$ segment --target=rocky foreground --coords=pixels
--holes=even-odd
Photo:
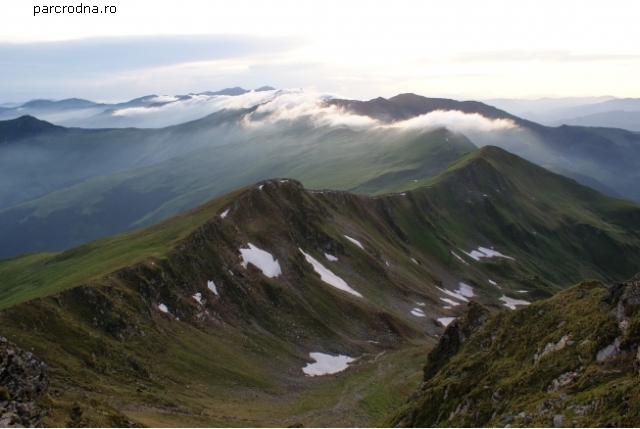
[[[49,380],[45,372],[46,364],[38,359],[31,353],[21,349],[4,338],[0,336],[0,427],[36,427],[41,421],[45,415],[45,411],[38,408],[37,402],[47,391],[49,384]]]
[[[607,287],[596,281],[585,281],[545,301],[541,301],[516,311],[493,314],[477,303],[470,303],[465,315],[449,325],[436,348],[429,353],[423,382],[407,403],[388,421],[391,426],[410,427],[449,426],[460,427],[482,426],[627,427],[640,427],[640,388],[639,384],[640,354],[640,273],[632,280]]]

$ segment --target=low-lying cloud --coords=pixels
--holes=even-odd
[[[346,127],[356,130],[369,129],[379,125],[375,119],[365,116],[352,114],[332,105],[327,105],[326,101],[339,97],[332,94],[324,94],[295,90],[279,91],[276,97],[272,100],[259,106],[253,113],[245,118],[244,125],[255,127],[266,122],[271,123],[296,120],[300,118],[309,118],[316,127],[328,126],[333,127]]]
[[[436,110],[407,120],[391,124],[390,127],[396,127],[406,129],[430,129],[444,127],[452,131],[459,132],[477,131],[486,132],[517,128],[517,126],[511,119],[489,119],[477,113],[470,114],[455,110],[443,111],[445,110]]]
[[[393,122],[383,121],[365,115],[361,115],[329,102],[338,99],[346,99],[336,94],[323,93],[302,89],[252,91],[239,95],[190,94],[186,96],[160,95],[145,98],[142,104],[121,107],[105,105],[82,109],[70,109],[37,115],[41,119],[48,120],[61,125],[95,128],[116,127],[159,128],[196,120],[223,110],[233,110],[250,109],[242,118],[239,125],[257,132],[260,126],[278,124],[302,120],[316,127],[344,127],[357,131],[379,128],[403,130],[425,130],[443,127],[455,132],[489,132],[517,128],[516,124],[508,119],[490,119],[476,113],[470,114],[455,110],[437,110],[406,120]]]

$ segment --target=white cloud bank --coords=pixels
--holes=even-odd
[[[476,113],[472,114],[468,114],[461,111],[453,110],[445,111],[441,110],[437,110],[404,121],[395,123],[389,126],[407,129],[431,129],[446,126],[449,130],[458,132],[473,131],[479,131],[488,132],[516,128],[518,127],[512,120],[506,119],[490,119]]]
[[[468,114],[455,110],[430,112],[407,120],[390,123],[377,120],[368,116],[356,114],[336,105],[330,104],[329,100],[348,99],[337,94],[318,92],[306,89],[282,89],[278,90],[252,91],[236,96],[225,95],[191,94],[185,96],[167,95],[158,95],[146,101],[153,105],[117,107],[113,110],[108,106],[85,109],[67,109],[61,112],[37,114],[39,118],[65,126],[94,127],[133,127],[150,128],[170,126],[202,118],[208,115],[225,110],[252,109],[242,119],[240,125],[246,130],[258,130],[263,126],[303,120],[315,127],[326,127],[347,128],[358,131],[377,129],[396,129],[400,131],[425,130],[445,127],[454,132],[490,132],[518,127],[510,120],[486,118],[479,114]]]

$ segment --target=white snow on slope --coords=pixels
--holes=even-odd
[[[442,325],[446,327],[447,326],[456,319],[454,318],[456,317],[442,317],[437,319]]]
[[[225,211],[220,215],[222,219],[226,218],[227,215],[229,211],[229,209],[228,209]]]
[[[505,303],[503,305],[513,310],[515,310],[517,305],[528,305],[531,303],[530,302],[523,300],[519,300],[511,298],[508,297],[503,295],[503,296],[499,299]]]
[[[415,263],[419,265],[417,261],[413,258],[410,259]]]
[[[259,190],[262,190],[264,185],[259,185],[258,189],[259,187]]]
[[[474,295],[473,288],[465,283],[460,282],[458,283],[459,289],[455,290],[454,292],[463,296],[468,297],[473,297]]]
[[[468,263],[462,258],[458,255],[452,251],[451,252],[452,254],[463,263],[466,265],[468,265]]]
[[[338,261],[338,258],[332,255],[325,253],[324,254],[326,258],[326,259],[332,262]]]
[[[158,305],[158,309],[163,312],[165,313],[169,313],[167,306],[164,304],[162,303]]]
[[[213,281],[209,280],[207,283],[207,287],[214,293],[218,296],[219,296],[219,293],[215,284]]]
[[[468,300],[466,297],[459,293],[453,292],[443,288],[437,287],[435,287],[439,290],[444,293],[461,301],[468,302]]]
[[[309,356],[317,362],[307,364],[302,370],[307,376],[317,376],[336,373],[347,369],[349,363],[354,361],[356,359],[343,355],[334,356],[318,352],[311,352]]]
[[[306,254],[303,250],[299,248],[300,252],[304,255],[307,261],[312,265],[314,269],[320,276],[323,281],[339,289],[352,294],[359,297],[363,296],[348,286],[346,282],[326,268],[310,255]]]
[[[447,298],[440,298],[440,300],[449,304],[452,306],[456,306],[460,305],[460,303]]]
[[[202,304],[202,294],[198,292],[192,297],[200,304]]]
[[[270,253],[260,249],[248,242],[249,249],[240,249],[243,261],[242,266],[246,269],[249,262],[258,268],[269,278],[276,277],[282,274],[281,268],[278,262]]]
[[[415,301],[416,304],[420,306],[425,306],[425,303],[423,302],[419,302]]]
[[[362,244],[357,240],[346,235],[343,236],[348,239],[350,241],[355,244],[359,247],[364,250],[364,248]]]
[[[426,317],[422,310],[418,308],[413,308],[410,313],[415,316],[420,317]]]
[[[488,282],[493,285],[498,286],[496,282],[490,279],[488,279]]]
[[[489,257],[498,257],[505,258],[513,260],[515,260],[515,259],[509,256],[504,255],[499,252],[492,249],[490,249],[482,247],[478,247],[478,250],[482,252]]]
[[[483,258],[487,258],[498,257],[514,260],[516,260],[509,256],[504,255],[497,251],[483,247],[478,247],[478,250],[473,250],[469,253],[462,251],[467,255],[478,261]]]

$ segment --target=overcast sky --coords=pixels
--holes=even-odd
[[[46,2],[0,0],[0,103],[41,98],[58,99],[76,97],[105,101],[121,101],[148,94],[181,94],[239,86],[249,89],[269,85],[279,88],[311,87],[357,99],[367,99],[407,92],[460,99],[611,95],[619,97],[640,97],[640,24],[640,1],[453,1],[284,1],[193,1],[50,0]],[[80,6],[113,6],[111,12],[97,14],[41,13],[34,15],[34,5]]]

